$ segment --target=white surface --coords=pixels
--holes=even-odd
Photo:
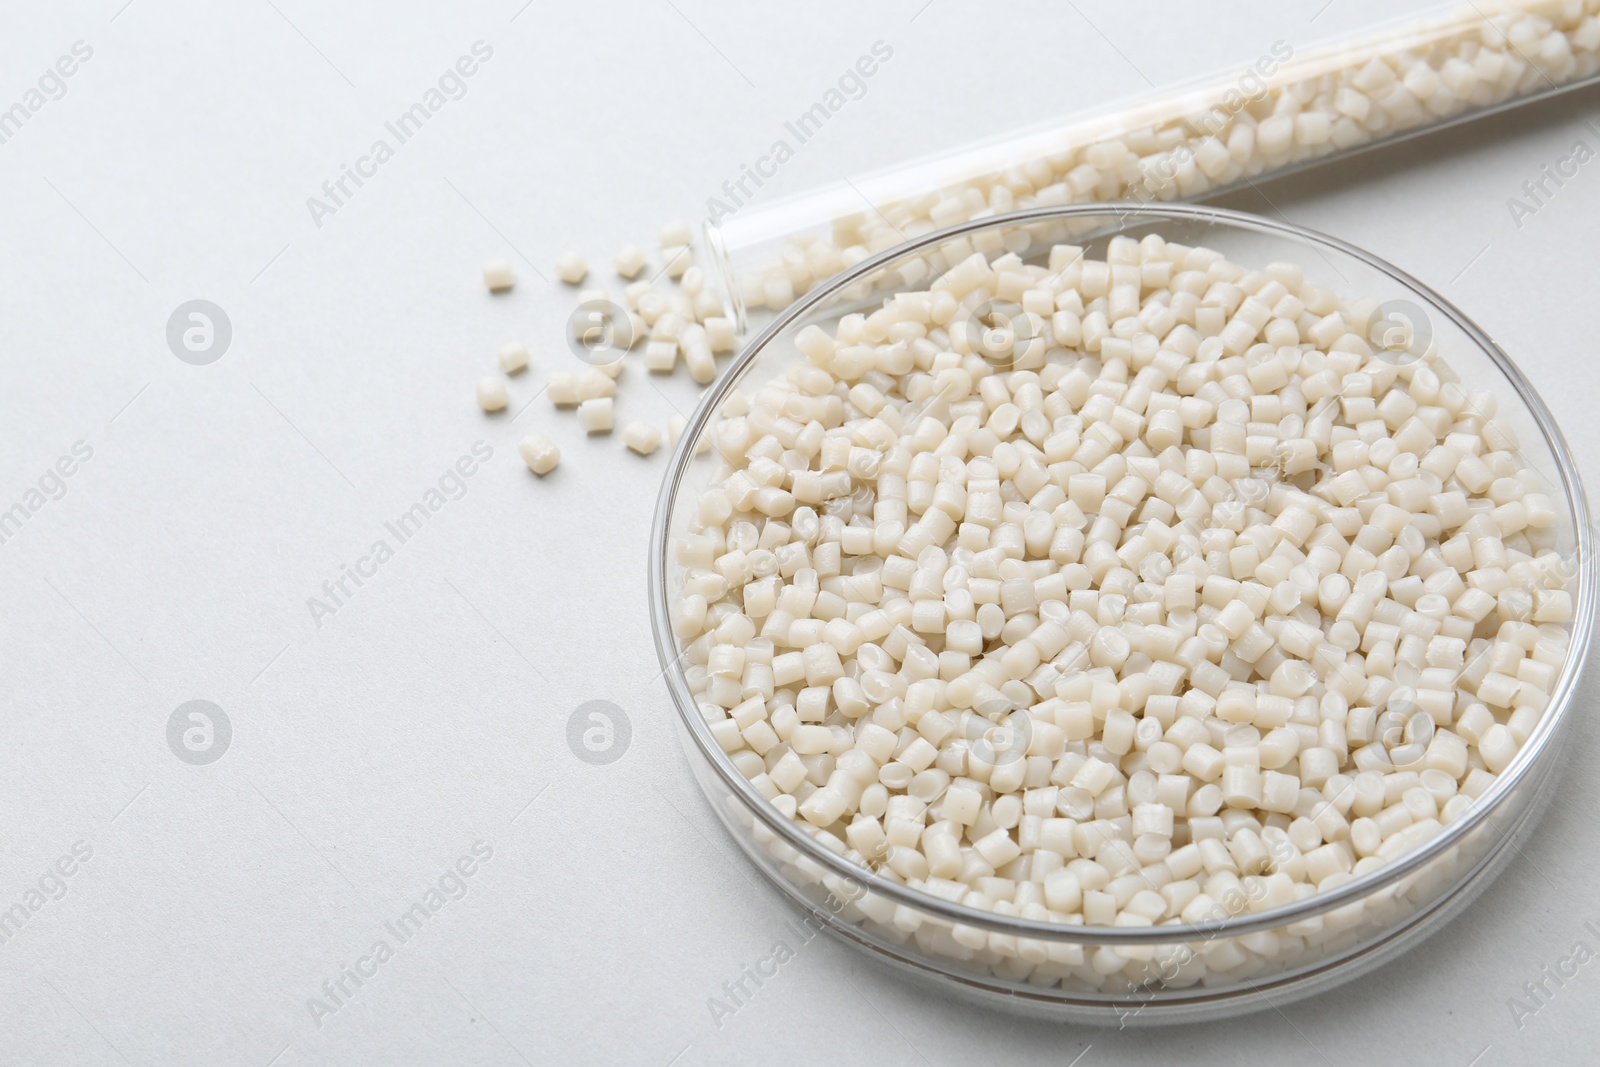
[[[570,357],[557,339],[572,295],[538,279],[569,246],[585,250],[604,284],[613,251],[700,206],[879,38],[895,57],[761,195],[789,191],[1144,89],[1138,68],[1163,83],[1250,61],[1278,37],[1297,43],[1374,17],[1378,2],[1079,5],[1038,2],[1009,5],[1002,26],[976,2],[817,3],[771,11],[721,0],[594,5],[311,3],[307,1],[100,0],[72,5],[7,3],[0,40],[0,109],[81,38],[95,55],[1,151],[0,507],[8,507],[80,439],[94,455],[0,552],[0,909],[80,840],[94,856],[0,951],[0,1061],[7,1064],[738,1063],[1439,1063],[1593,1062],[1600,963],[1590,963],[1519,1031],[1506,1001],[1600,922],[1595,732],[1584,724],[1555,807],[1510,872],[1461,919],[1399,963],[1328,997],[1208,1027],[1121,1033],[1025,1023],[923,995],[833,941],[815,940],[719,1030],[706,1000],[788,933],[784,907],[732,852],[687,774],[654,663],[643,592],[648,516],[666,458],[628,455],[617,435],[590,441],[541,399],[516,420],[479,413],[472,387],[507,339],[530,343],[534,369],[512,384],[513,410]],[[1444,290],[1497,337],[1544,393],[1592,485],[1600,486],[1593,250],[1600,242],[1600,164],[1590,164],[1519,231],[1504,202],[1577,139],[1600,146],[1592,91],[1266,185],[1236,202],[1363,244]],[[346,206],[315,228],[304,203],[481,38],[495,56]],[[480,839],[494,858],[320,1028],[306,1002]],[[494,457],[320,629],[305,603],[481,439]],[[164,343],[168,314],[191,298],[215,300],[233,320],[233,347],[210,367],[180,364]],[[172,709],[195,697],[217,702],[233,722],[232,748],[208,767],[179,762],[165,741]],[[609,767],[580,763],[565,743],[568,715],[595,698],[627,709],[632,747]],[[630,370],[617,417],[664,420],[696,395],[682,373],[658,393]],[[515,440],[533,426],[562,445],[563,466],[542,483],[516,457]],[[483,293],[483,261],[514,259],[522,282],[504,299]]]

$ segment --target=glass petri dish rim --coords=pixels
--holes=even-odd
[[[1240,936],[1320,915],[1389,887],[1451,850],[1480,825],[1496,830],[1491,815],[1538,763],[1567,717],[1592,636],[1596,575],[1587,503],[1571,453],[1549,410],[1518,367],[1492,339],[1449,300],[1408,273],[1358,247],[1315,230],[1238,211],[1206,205],[1110,202],[1033,208],[952,225],[885,250],[832,277],[789,306],[743,348],[697,405],[670,461],[653,517],[648,564],[650,614],[658,656],[677,713],[706,761],[724,785],[773,835],[828,872],[865,891],[950,922],[1014,936],[1089,945],[1147,945]],[[1140,928],[1078,925],[1010,917],[948,901],[884,877],[821,846],[772,806],[728,760],[699,713],[681,667],[668,601],[669,527],[675,502],[694,455],[694,447],[724,401],[771,342],[796,321],[881,267],[952,239],[985,230],[1075,218],[1112,219],[1112,227],[1087,236],[1113,236],[1117,230],[1165,220],[1211,223],[1284,237],[1349,256],[1402,285],[1460,328],[1503,374],[1532,417],[1552,455],[1574,523],[1579,585],[1569,650],[1545,714],[1513,760],[1470,811],[1421,848],[1333,890],[1316,893],[1301,901],[1208,924],[1174,924]]]

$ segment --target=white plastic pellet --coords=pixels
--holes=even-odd
[[[662,250],[663,270],[666,275],[675,280],[682,279],[687,271],[694,265],[691,249],[685,245],[665,247]]]
[[[733,320],[722,316],[713,316],[704,320],[705,339],[714,354],[723,354],[733,351],[735,346],[735,330]]]
[[[579,394],[578,377],[574,372],[558,371],[550,374],[546,392],[552,403],[558,407],[568,407],[575,406],[583,399]]]
[[[659,235],[659,241],[663,249],[676,246],[687,246],[693,244],[693,231],[689,222],[682,220],[674,220],[662,226]]]
[[[511,289],[515,283],[515,276],[512,266],[508,260],[496,260],[486,263],[483,269],[483,279],[486,286],[491,292],[502,292]]]
[[[617,389],[615,378],[605,367],[592,367],[578,373],[574,386],[574,395],[579,403],[593,399],[614,397]],[[610,366],[620,366],[620,361]]]
[[[649,455],[658,448],[662,440],[662,434],[660,430],[646,422],[636,420],[628,423],[623,429],[623,439],[627,448],[641,455]]]
[[[506,408],[509,402],[508,386],[503,378],[495,376],[487,376],[479,379],[476,385],[476,398],[481,409],[486,412],[497,412]]]
[[[600,397],[583,400],[578,407],[578,421],[583,430],[588,434],[603,434],[612,432],[614,424],[613,400],[609,397]]]
[[[716,376],[715,361],[710,348],[706,343],[702,342],[688,346],[684,351],[684,361],[694,381],[699,384],[709,384]]]
[[[531,472],[540,476],[544,476],[554,469],[560,461],[560,450],[551,440],[539,434],[532,434],[520,440],[517,451]]]
[[[645,266],[646,258],[644,251],[637,246],[629,244],[624,246],[617,254],[613,262],[614,267],[618,274],[627,279],[632,279],[638,276]]]
[[[588,265],[586,259],[580,254],[574,251],[568,251],[559,258],[556,265],[556,274],[563,282],[574,285],[581,283],[588,274]]]
[[[692,309],[696,318],[703,323],[708,322],[711,318],[724,316],[727,309],[723,296],[718,289],[708,284],[704,284],[692,296]],[[692,268],[686,275],[684,281],[687,283],[694,270],[700,268]],[[686,284],[685,292],[689,292]]]
[[[497,352],[497,360],[501,370],[507,374],[517,374],[528,367],[530,359],[530,353],[527,347],[520,342],[511,342],[501,346]]]
[[[654,373],[670,373],[675,369],[679,351],[678,342],[671,340],[647,341],[643,358],[645,368]]]

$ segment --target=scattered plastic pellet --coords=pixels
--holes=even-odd
[[[609,398],[615,396],[616,384],[615,379],[598,367],[591,367],[578,374],[576,381],[576,395],[579,402],[600,398]]]
[[[735,331],[733,319],[714,315],[704,321],[706,340],[713,353],[719,354],[731,352],[735,349]]]
[[[693,231],[689,222],[682,220],[674,220],[662,226],[659,236],[661,247],[666,248],[691,245],[693,241]]]
[[[684,361],[693,380],[700,385],[709,384],[716,376],[716,367],[710,347],[702,340],[684,349]]]
[[[557,371],[550,375],[546,393],[553,404],[558,407],[575,407],[581,400],[578,391],[578,379],[575,373],[567,371]]]
[[[687,246],[677,246],[663,249],[664,270],[668,277],[676,280],[682,278],[688,270],[693,267],[693,259],[691,249]]]
[[[610,433],[614,425],[614,416],[613,401],[609,396],[583,400],[578,407],[578,422],[585,432],[592,435]]]
[[[497,359],[501,370],[507,374],[516,374],[526,369],[530,361],[530,353],[526,345],[519,342],[511,342],[501,346],[497,353]]]
[[[671,373],[676,367],[679,348],[677,342],[664,340],[647,342],[643,359],[646,369],[651,372],[660,374]]]
[[[625,278],[631,279],[636,277],[644,268],[646,261],[645,252],[637,246],[629,244],[623,247],[617,254],[614,260],[614,267],[618,274]]]
[[[520,440],[517,451],[531,472],[542,477],[554,469],[559,463],[561,456],[559,448],[549,439],[539,434],[532,434]]]
[[[556,273],[561,280],[569,284],[577,284],[583,281],[588,272],[588,265],[586,259],[580,254],[574,251],[570,251],[563,254],[558,261],[556,267]]]
[[[515,276],[512,266],[509,261],[501,260],[487,262],[483,269],[483,279],[488,289],[493,292],[503,292],[511,289],[515,283]]]
[[[649,455],[658,448],[662,440],[662,434],[660,430],[646,422],[636,420],[628,423],[623,432],[623,439],[627,448],[641,455]]]
[[[510,401],[506,381],[502,377],[487,376],[479,379],[476,386],[476,396],[479,406],[486,412],[496,412],[505,409]]]

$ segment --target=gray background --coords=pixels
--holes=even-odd
[[[1504,877],[1460,920],[1393,966],[1321,999],[1202,1028],[1122,1033],[1018,1022],[918,992],[834,942],[816,939],[719,1029],[706,1000],[788,933],[786,911],[731,850],[689,777],[654,663],[644,589],[648,517],[666,459],[625,454],[618,435],[588,443],[541,399],[515,418],[478,413],[471,387],[505,339],[530,343],[535,368],[511,386],[515,412],[553,371],[576,365],[557,338],[573,296],[539,278],[569,246],[603,266],[625,240],[649,246],[664,220],[690,216],[880,38],[895,57],[761,193],[762,200],[975,138],[1254,60],[1276,38],[1301,46],[1395,10],[1375,2],[1206,4],[821,2],[770,10],[724,0],[644,0],[626,5],[310,3],[305,0],[101,0],[70,4],[6,4],[0,20],[0,109],[81,39],[94,55],[0,152],[0,507],[10,507],[80,439],[93,455],[0,551],[0,909],[16,902],[78,841],[93,855],[0,951],[0,1064],[743,1063],[1379,1063],[1593,1062],[1600,962],[1589,964],[1519,1030],[1506,1001],[1599,923],[1594,729],[1584,723],[1555,806]],[[1519,230],[1505,201],[1580,137],[1599,148],[1592,91],[1288,178],[1231,201],[1365,245],[1445,291],[1501,341],[1548,399],[1592,487],[1600,484],[1592,249],[1600,238],[1600,163],[1591,163]],[[454,100],[319,229],[304,204],[480,38],[495,53]],[[480,439],[494,457],[335,614],[316,625],[305,604]],[[306,1003],[480,840],[494,851],[453,900],[320,1027]],[[232,320],[232,347],[209,367],[180,363],[165,344],[168,315],[192,298],[216,302]],[[231,748],[209,766],[180,761],[166,743],[172,710],[192,699],[213,700],[230,717]],[[568,716],[589,700],[614,701],[631,722],[631,744],[615,763],[591,766],[568,750]],[[617,414],[660,421],[696,396],[684,376],[653,388],[632,369]],[[515,455],[515,440],[537,426],[564,446],[559,474],[536,484]],[[478,269],[500,255],[514,259],[522,281],[505,299],[485,296]]]

